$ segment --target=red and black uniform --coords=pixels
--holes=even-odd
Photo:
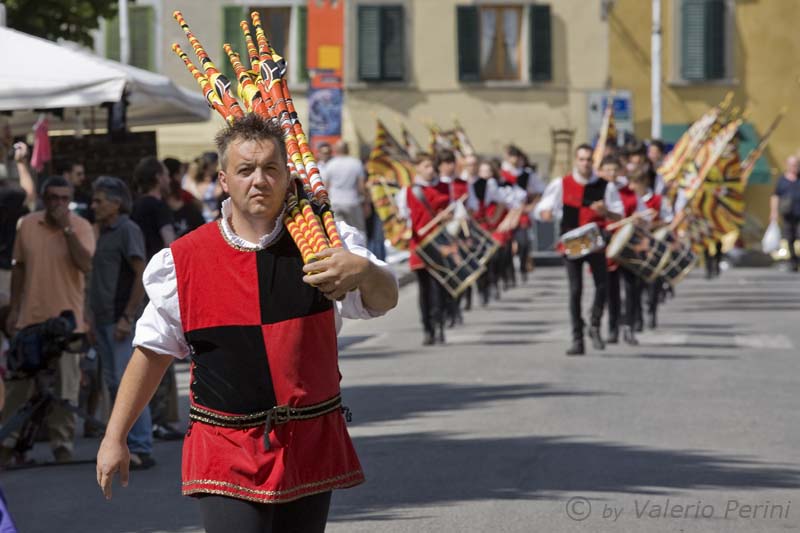
[[[625,312],[622,318],[623,324],[633,328],[636,317],[640,313],[641,297],[641,284],[636,275],[624,268],[619,268],[619,264],[607,258],[608,278],[608,284],[609,338],[610,342],[615,342],[618,336],[622,303],[621,294],[621,280],[624,284],[625,290]],[[638,196],[627,184],[617,188],[624,208],[624,217],[632,216],[636,212],[638,204]]]
[[[645,288],[647,294],[649,321],[649,327],[655,328],[657,324],[657,310],[663,285],[663,281],[661,277],[657,277],[654,281],[648,284]],[[662,206],[664,200],[662,195],[653,193],[644,201],[646,207],[655,211],[653,219],[653,224],[659,224],[663,222],[660,217]],[[641,316],[641,309],[639,309],[639,316]]]
[[[496,231],[506,212],[504,206],[493,201],[487,201],[487,189],[489,181],[485,179],[477,179],[472,186],[479,208],[472,214],[476,221],[482,228],[492,235],[493,239],[501,246],[500,250],[493,255],[487,269],[477,282],[483,305],[488,305],[490,289],[494,288],[496,294],[500,295],[497,285],[500,275],[501,249],[508,242],[503,238],[511,236],[508,232],[502,233]]]
[[[565,258],[570,291],[570,310],[573,340],[582,342],[584,325],[581,310],[582,284],[582,266],[584,262],[589,263],[595,286],[595,293],[591,313],[591,326],[599,329],[607,296],[607,270],[604,250],[573,259]],[[571,174],[562,178],[562,209],[561,234],[593,222],[603,229],[609,221],[589,207],[594,202],[604,200],[607,183],[604,179],[597,179],[581,185]]]
[[[316,289],[302,282],[302,257],[287,231],[273,245],[258,251],[242,251],[226,240],[218,223],[209,223],[171,244],[174,259],[182,327],[191,349],[190,424],[184,444],[182,464],[183,494],[213,494],[264,503],[280,503],[361,483],[365,478],[346,428],[341,406],[337,346],[333,304]]]
[[[450,191],[447,183],[438,182],[431,185],[414,185],[406,190],[407,204],[410,216],[412,234],[409,245],[410,254],[409,265],[411,270],[415,271],[418,279],[419,305],[421,318],[426,335],[431,338],[438,336],[443,341],[444,316],[443,309],[445,298],[445,290],[428,271],[425,264],[415,251],[427,235],[421,235],[420,230],[434,218],[436,214],[447,208],[450,202]]]

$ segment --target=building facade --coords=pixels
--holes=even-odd
[[[278,51],[283,50],[290,66],[290,85],[301,116],[306,117],[308,77],[305,67],[307,2],[344,1],[343,89],[344,93],[342,137],[363,147],[372,144],[378,117],[397,135],[404,124],[424,146],[428,143],[427,123],[434,122],[448,129],[457,119],[481,153],[500,154],[504,145],[514,141],[546,169],[551,154],[551,129],[575,129],[575,144],[587,140],[588,93],[606,88],[609,78],[607,0],[204,0],[139,0],[130,8],[132,63],[167,75],[180,85],[197,91],[194,80],[171,50],[171,42],[186,43],[183,33],[172,18],[172,10],[180,10],[219,67],[227,63],[221,44],[239,39],[238,21],[253,9],[258,9]],[[189,158],[211,148],[211,138],[222,122],[215,117],[210,123],[158,127],[159,155]],[[105,21],[97,40],[99,53],[118,58],[118,21]]]
[[[746,111],[742,153],[753,145],[783,107],[797,102],[800,46],[800,35],[791,16],[800,6],[795,0],[770,0],[748,1],[726,0],[662,0],[662,107],[663,137],[673,142],[689,124],[711,106],[718,104],[729,91],[733,93],[735,105]],[[612,87],[631,90],[636,134],[643,138],[649,137],[652,113],[650,96],[651,2],[639,0],[615,0],[609,15],[609,41],[610,75]],[[781,125],[772,136],[767,150],[751,178],[746,194],[748,213],[763,224],[769,219],[768,199],[786,157],[798,152],[798,142],[794,137],[794,125],[800,118],[800,110],[796,105],[789,109]]]

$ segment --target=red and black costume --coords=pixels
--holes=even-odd
[[[657,277],[654,281],[646,285],[644,289],[647,293],[649,322],[649,327],[653,329],[657,326],[657,310],[662,290],[664,283],[661,277]],[[661,220],[662,207],[664,200],[662,195],[654,193],[642,197],[646,208],[654,210],[655,214],[652,221],[652,225],[660,225],[666,221]],[[637,315],[642,316],[641,307],[641,300],[639,303],[640,307]]]
[[[175,265],[182,329],[191,348],[190,424],[184,444],[182,466],[183,494],[215,494],[264,503],[279,503],[360,483],[365,479],[345,425],[340,396],[337,344],[333,304],[316,289],[302,282],[302,257],[287,231],[274,244],[257,251],[239,249],[225,239],[218,224],[210,223],[177,240],[170,246]]]
[[[415,251],[426,235],[420,234],[420,230],[434,218],[436,214],[447,208],[450,202],[450,191],[447,183],[437,182],[436,184],[424,185],[415,184],[407,189],[407,203],[411,224],[412,234],[409,245],[410,254],[409,267],[417,274],[419,298],[418,302],[422,321],[426,337],[426,343],[432,342],[434,338],[444,342],[444,316],[445,290],[439,283],[428,271],[425,264]]]
[[[565,258],[570,290],[570,310],[573,341],[582,343],[584,326],[581,310],[582,284],[582,266],[584,262],[589,263],[595,286],[595,293],[591,313],[591,328],[599,328],[607,296],[607,272],[605,254],[603,250],[578,258]],[[589,207],[594,202],[604,200],[607,183],[604,179],[595,179],[581,185],[571,174],[562,178],[562,207],[561,234],[593,222],[603,229],[607,224],[608,220]]]
[[[472,216],[482,228],[492,235],[495,241],[500,245],[501,249],[492,256],[487,269],[477,282],[483,305],[488,304],[491,289],[494,288],[496,295],[499,299],[499,289],[497,285],[500,274],[499,268],[501,259],[502,247],[506,245],[511,235],[507,232],[503,233],[497,232],[497,228],[502,220],[506,212],[505,207],[494,201],[487,201],[487,190],[490,180],[478,178],[472,185],[472,190],[475,196],[476,210]]]
[[[622,324],[631,328],[631,332],[626,332],[626,342],[632,342],[632,332],[637,315],[640,314],[641,300],[641,283],[637,276],[628,270],[620,267],[615,261],[607,259],[608,273],[608,304],[609,318],[608,322],[609,332],[608,342],[614,343],[618,341],[621,310],[622,306],[621,289],[621,280],[625,288],[625,311],[622,317]],[[636,212],[638,204],[637,194],[627,184],[617,187],[624,209],[624,217],[629,217]]]

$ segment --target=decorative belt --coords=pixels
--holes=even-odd
[[[274,407],[268,410],[250,414],[240,415],[224,415],[216,413],[195,405],[190,405],[190,420],[221,427],[243,429],[251,428],[265,425],[264,439],[266,448],[269,449],[269,434],[273,425],[280,425],[295,420],[305,420],[315,418],[337,410],[343,411],[348,422],[351,418],[349,409],[342,406],[341,394],[335,396],[322,402],[308,406],[294,407],[286,405]]]

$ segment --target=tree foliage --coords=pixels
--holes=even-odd
[[[61,38],[79,43],[90,47],[94,44],[90,31],[99,28],[99,18],[113,18],[117,13],[119,3],[115,0],[5,0],[7,15],[7,26],[16,30],[54,41]]]

